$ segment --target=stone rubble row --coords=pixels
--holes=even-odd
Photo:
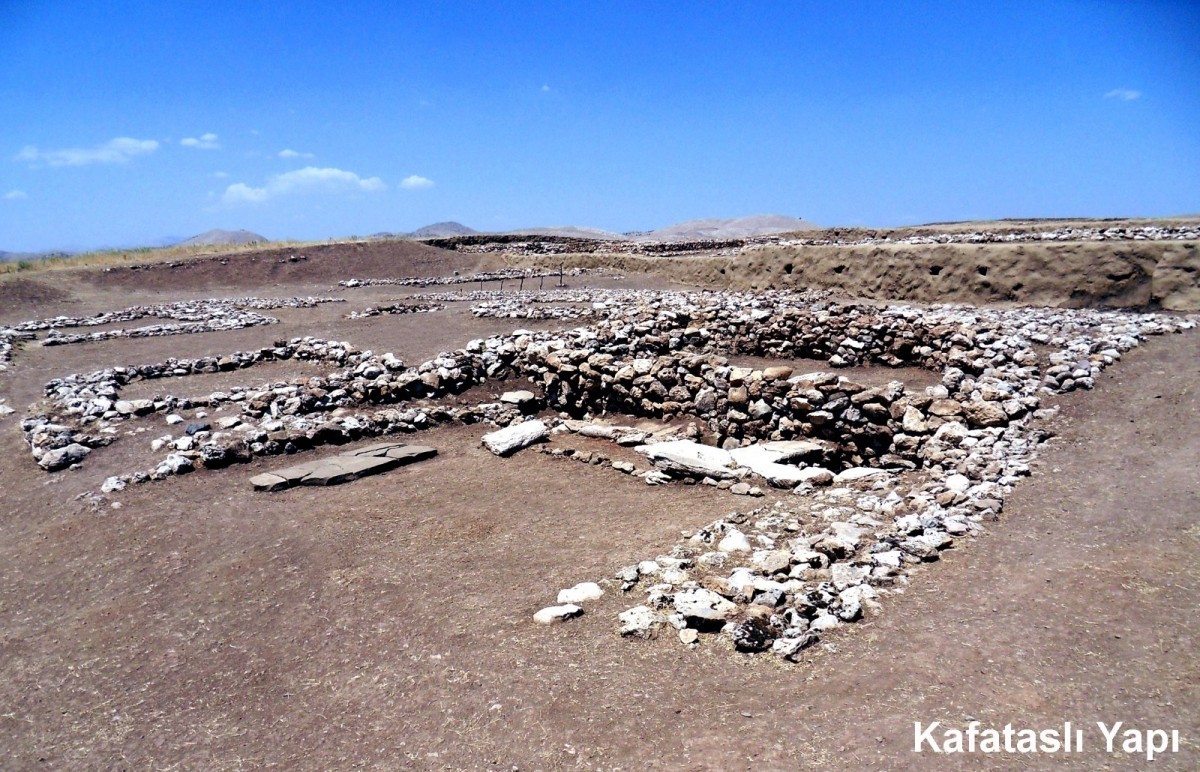
[[[368,318],[383,315],[403,315],[417,313],[430,313],[442,310],[445,306],[438,304],[414,303],[395,303],[391,304],[367,308],[361,311],[356,311],[348,314],[344,317],[349,320]]]
[[[771,235],[730,238],[706,238],[677,241],[615,240],[596,238],[531,237],[517,242],[504,238],[492,239],[482,236],[444,240],[443,245],[462,253],[477,254],[509,254],[527,256],[578,253],[621,254],[651,256],[666,256],[705,253],[732,255],[748,250],[780,246],[832,246],[847,247],[892,244],[926,245],[1089,241],[1133,241],[1200,240],[1200,229],[1193,224],[1176,227],[1151,226],[1139,227],[1072,227],[1008,232],[966,231],[904,236],[879,236],[854,238]]]
[[[982,532],[984,522],[997,519],[1016,481],[1029,473],[1037,445],[1048,437],[1043,430],[1030,428],[1026,418],[1003,428],[970,429],[958,423],[927,447],[923,471],[843,476],[830,488],[798,487],[793,501],[728,516],[684,538],[669,554],[622,569],[615,575],[624,592],[642,587],[647,600],[619,615],[622,635],[654,638],[662,629],[678,629],[684,642],[694,644],[700,638],[686,631],[719,632],[740,651],[771,651],[792,661],[823,632],[878,608],[877,598],[889,592],[902,592],[913,568],[936,559],[958,539]]]
[[[12,361],[17,342],[31,340],[35,338],[35,333],[0,327],[0,372],[7,370]]]
[[[310,308],[320,304],[346,302],[342,298],[320,297],[294,297],[272,298],[243,297],[239,298],[220,298],[174,302],[161,304],[132,306],[115,312],[108,312],[87,316],[72,317],[63,315],[24,322],[12,327],[18,331],[49,331],[60,329],[95,326],[133,321],[148,317],[168,319],[184,322],[202,322],[220,316],[229,314],[231,310],[270,310],[282,308]]]
[[[90,449],[110,444],[118,438],[121,424],[138,417],[201,408],[205,413],[235,406],[240,414],[220,417],[215,431],[211,425],[189,425],[184,436],[156,440],[153,450],[167,449],[168,455],[154,470],[125,476],[130,481],[158,480],[199,467],[220,468],[260,456],[287,453],[369,437],[412,432],[447,421],[509,423],[522,415],[516,405],[489,403],[446,408],[437,405],[415,404],[358,413],[346,408],[390,402],[411,402],[462,390],[471,385],[458,373],[434,366],[409,369],[393,355],[357,351],[350,344],[299,337],[261,350],[192,360],[174,359],[153,365],[118,367],[48,382],[42,411],[22,421],[23,434],[37,462],[51,472],[79,463]],[[322,362],[338,368],[326,376],[235,388],[195,398],[164,396],[153,399],[122,400],[119,390],[134,381],[249,368],[263,362],[293,359]]]
[[[557,277],[573,277],[604,272],[600,269],[572,268],[559,271],[535,271],[524,269],[505,269],[465,275],[461,275],[456,272],[451,276],[431,277],[373,278],[362,279],[354,278],[337,282],[339,287],[352,288],[368,286],[410,286],[421,287],[478,283],[500,281]]]
[[[233,330],[277,323],[277,319],[256,312],[280,308],[310,308],[323,303],[345,302],[340,298],[315,297],[262,298],[245,297],[183,301],[164,304],[134,306],[118,311],[78,317],[60,316],[23,322],[11,328],[0,328],[0,371],[12,360],[14,341],[35,339],[38,331],[48,332],[42,345],[51,346],[100,341],[118,338],[139,338]],[[134,321],[148,317],[176,320],[175,322],[86,333],[62,333],[64,329],[83,328]]]
[[[954,232],[893,238],[839,239],[779,239],[775,243],[782,246],[852,246],[886,244],[934,245],[944,244],[1023,243],[1054,241],[1135,241],[1194,240],[1200,239],[1200,227],[1193,226],[1175,227],[1148,226],[1107,228],[1089,227],[1067,227],[1036,231],[998,233],[989,231]]]

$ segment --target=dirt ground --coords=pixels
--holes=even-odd
[[[76,498],[134,461],[149,462],[148,442],[168,429],[161,419],[143,419],[148,430],[93,454],[79,471],[49,475],[37,468],[20,438],[17,415],[0,421],[0,766],[7,768],[484,768],[721,769],[1138,768],[1144,761],[1105,754],[1094,721],[1181,730],[1183,752],[1154,762],[1159,769],[1200,768],[1200,413],[1200,333],[1153,340],[1099,378],[1095,392],[1063,396],[1057,436],[986,534],[919,571],[906,594],[887,596],[882,614],[829,636],[797,666],[707,643],[691,652],[669,637],[638,643],[617,636],[615,614],[638,601],[612,589],[580,619],[551,629],[532,624],[531,615],[563,588],[669,550],[680,534],[751,503],[704,486],[650,486],[615,472],[530,451],[499,460],[478,446],[484,426],[439,428],[413,437],[440,450],[436,459],[339,487],[253,494],[248,477],[290,463],[281,458],[134,487],[112,496],[122,507],[94,509]],[[0,381],[0,396],[22,411],[50,377],[112,365],[245,350],[297,334],[332,337],[416,362],[476,337],[520,327],[550,329],[571,323],[474,319],[460,303],[443,312],[345,321],[344,313],[405,295],[384,287],[341,291],[349,303],[271,312],[281,324],[237,331],[22,350]],[[1068,720],[1088,728],[1088,752],[1070,757],[935,757],[912,753],[914,721],[960,727],[973,718],[994,726],[1056,727]],[[10,295],[0,321],[100,310],[214,294],[164,285],[92,287],[80,278],[61,285],[72,296]],[[244,295],[325,294],[325,277],[302,284],[241,288]],[[289,376],[285,366],[234,373],[248,384]]]

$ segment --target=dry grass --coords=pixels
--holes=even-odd
[[[69,255],[58,255],[39,258],[17,260],[0,263],[0,275],[39,273],[49,271],[84,268],[122,266],[184,260],[292,247],[303,247],[321,244],[342,243],[355,243],[358,239],[333,239],[326,241],[275,241],[230,245],[207,245],[103,250]]]

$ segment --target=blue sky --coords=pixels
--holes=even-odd
[[[1196,3],[1099,2],[482,3],[29,2],[0,0],[0,249],[12,251],[138,244],[215,228],[248,228],[272,238],[321,238],[406,230],[450,218],[484,230],[574,223],[621,231],[648,229],[685,219],[779,212],[827,225],[895,225],[982,217],[1170,215],[1200,211],[1200,7]]]

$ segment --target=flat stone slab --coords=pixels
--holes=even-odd
[[[299,485],[324,486],[341,484],[435,456],[438,452],[432,447],[392,442],[384,442],[341,453],[336,455],[253,476],[249,481],[255,490],[268,492],[282,490]]]
[[[816,455],[823,456],[829,449],[829,444],[817,441],[797,440],[795,441],[775,441],[756,444],[730,450],[729,453],[736,464],[747,468],[756,475],[765,479],[775,487],[794,487],[800,483],[808,481],[804,469],[791,464],[800,459]]]
[[[648,445],[638,446],[634,450],[645,455],[661,468],[677,474],[707,476],[717,479],[740,479],[739,466],[728,451],[687,440],[677,440]]]
[[[337,454],[341,456],[370,456],[387,454],[386,452],[393,449],[405,447],[405,443],[399,442],[382,442],[366,446],[358,449],[345,451]]]
[[[384,456],[339,456],[321,461],[300,481],[300,485],[334,485],[355,480],[361,477],[379,473],[398,466],[398,461]]]
[[[526,390],[517,390],[503,393],[500,398],[500,402],[508,404],[521,405],[537,401],[537,397],[533,392]]]
[[[270,492],[287,488],[293,484],[287,479],[281,476],[270,473],[263,473],[250,478],[250,483],[256,491]]]
[[[353,457],[360,457],[367,456],[384,457],[397,460],[402,465],[418,462],[437,455],[437,449],[427,446],[407,445],[400,443],[379,443],[359,450],[342,452],[338,456]]]
[[[822,440],[787,440],[783,441],[770,441],[760,444],[767,451],[779,455],[775,460],[780,463],[793,463],[801,459],[812,457],[820,457],[830,453],[833,449],[832,443]]]

